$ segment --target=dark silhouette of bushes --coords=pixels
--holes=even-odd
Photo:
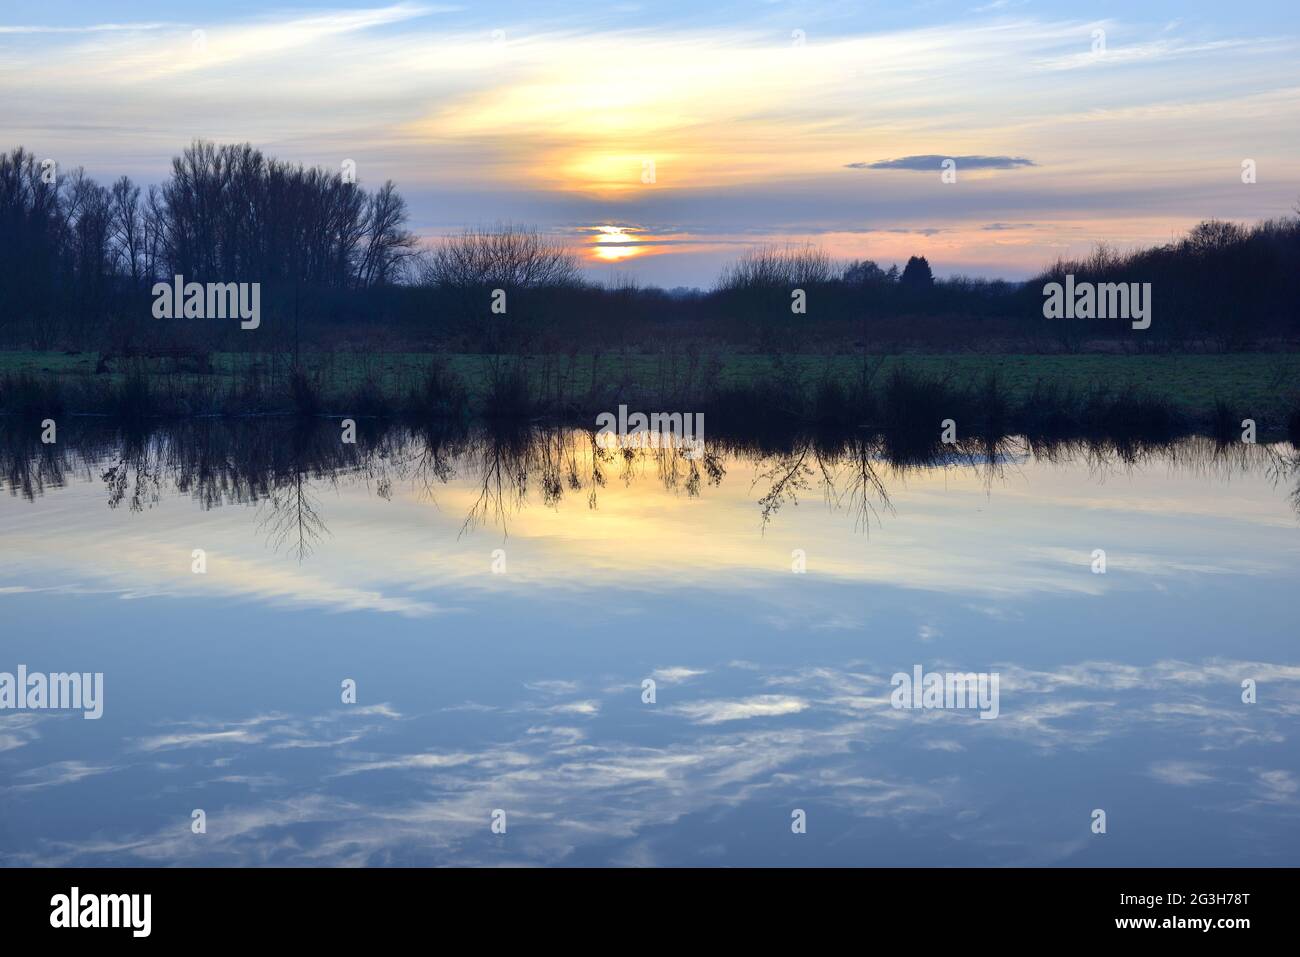
[[[1250,227],[1214,220],[1201,223],[1181,240],[1164,246],[1121,253],[1102,245],[1084,260],[1061,261],[1025,285],[1026,299],[1042,304],[1041,291],[1047,282],[1062,282],[1068,273],[1078,282],[1151,283],[1153,320],[1150,329],[1128,336],[1121,326],[1115,330],[1135,348],[1195,348],[1227,351],[1254,348],[1271,338],[1295,338],[1300,328],[1300,219],[1272,219]],[[1098,333],[1096,320],[1050,320],[1062,339],[1075,342]]]
[[[419,259],[416,282],[428,295],[428,302],[442,317],[447,329],[475,343],[475,351],[520,351],[529,346],[535,348],[571,303],[574,291],[582,287],[576,253],[563,243],[534,229],[507,224],[489,228],[471,229],[440,241]]]
[[[463,419],[468,411],[468,392],[464,383],[443,359],[433,361],[416,385],[409,391],[404,411],[407,416],[420,420]]]
[[[482,406],[482,413],[487,420],[495,421],[530,418],[539,411],[533,399],[526,367],[522,360],[498,359],[489,365],[487,386]]]
[[[154,415],[158,409],[151,383],[145,371],[138,367],[131,370],[116,389],[112,390],[109,407],[117,419],[127,422],[137,423]]]
[[[289,379],[289,394],[294,412],[300,416],[311,416],[319,414],[323,411],[323,400],[319,378],[300,368],[295,368],[291,373]]]
[[[0,379],[0,412],[17,415],[28,418],[58,417],[66,408],[66,393],[55,380],[39,378],[27,371],[17,374],[9,373]]]

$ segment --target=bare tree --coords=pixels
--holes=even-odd
[[[114,249],[114,265],[129,278],[133,286],[138,285],[144,275],[145,217],[140,205],[140,188],[133,185],[129,177],[123,176],[111,187],[111,237]]]
[[[719,290],[732,290],[758,288],[790,289],[830,282],[837,278],[840,270],[830,256],[816,246],[766,246],[753,250],[724,270],[718,284]]]
[[[366,244],[357,269],[356,281],[358,286],[367,287],[392,283],[404,261],[415,253],[416,238],[403,227],[407,219],[406,201],[397,193],[393,181],[387,181],[369,200],[363,228],[357,232]]]
[[[572,285],[580,279],[577,255],[563,242],[544,235],[536,229],[505,224],[489,229],[472,229],[444,240],[435,247],[425,260],[422,279],[426,284],[450,289],[483,288],[527,289]]]

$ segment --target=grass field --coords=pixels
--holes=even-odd
[[[944,378],[959,386],[977,384],[993,370],[1010,398],[1021,399],[1040,379],[1078,390],[1103,386],[1115,389],[1135,388],[1192,413],[1205,413],[1218,399],[1235,408],[1275,411],[1293,406],[1300,396],[1300,354],[1241,353],[1181,355],[912,355],[874,358],[879,378],[899,363],[921,373]],[[623,391],[641,395],[658,387],[699,379],[711,361],[716,362],[715,379],[720,385],[743,385],[778,375],[795,376],[808,386],[828,376],[846,381],[858,376],[862,361],[856,357],[791,356],[779,370],[766,355],[738,355],[696,359],[694,369],[688,358],[632,354],[601,356],[593,361],[592,355],[533,357],[528,363],[530,377],[538,386],[544,378],[559,395],[576,396]],[[435,356],[417,353],[363,354],[310,353],[303,363],[318,379],[326,403],[340,402],[368,382],[385,395],[400,396],[420,379]],[[170,359],[144,360],[151,379],[197,385],[203,383],[223,391],[253,373],[267,376],[288,374],[288,358],[219,352],[212,357],[212,374],[172,370]],[[119,380],[127,374],[119,361],[110,373],[95,375],[96,353],[12,352],[0,352],[0,375],[25,373],[64,384]],[[454,355],[448,363],[468,386],[471,398],[481,394],[489,380],[489,359],[478,355]]]

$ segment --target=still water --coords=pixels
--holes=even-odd
[[[862,438],[711,442],[707,456],[595,449],[590,433],[566,430],[428,435],[361,425],[357,446],[341,445],[335,422],[308,430],[277,422],[190,426],[143,436],[87,429],[44,447],[9,423],[0,452],[0,671],[102,673],[101,718],[70,710],[0,709],[0,863],[8,865],[1300,865],[1300,655],[1296,638],[1300,564],[1296,453],[1288,446],[1217,447],[1201,439],[1150,449],[1009,442],[906,460]],[[998,676],[997,717],[969,708],[894,708],[892,675],[916,670]]]

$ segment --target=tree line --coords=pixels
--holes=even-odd
[[[1126,348],[1247,349],[1293,343],[1300,334],[1300,218],[1281,218],[1249,226],[1207,220],[1177,242],[1121,253],[1102,246],[1085,259],[1057,262],[1027,282],[935,276],[927,259],[913,255],[902,269],[865,260],[838,262],[816,246],[758,248],[728,266],[710,290],[666,290],[627,283],[610,287],[585,280],[575,247],[530,227],[507,224],[469,230],[422,249],[407,227],[408,207],[391,180],[369,192],[341,172],[281,162],[251,147],[196,141],[173,160],[167,180],[145,189],[124,176],[104,187],[77,169],[63,174],[21,147],[0,155],[0,345],[120,351],[123,343],[186,340],[205,349],[281,350],[293,346],[495,351],[654,348],[678,339],[712,340],[743,348],[819,351],[970,348],[1081,349],[1100,339],[1122,340]],[[177,274],[192,282],[261,282],[264,319],[256,333],[240,335],[236,327],[152,320],[149,290]],[[1152,283],[1154,320],[1149,331],[1131,333],[1123,323],[1046,319],[1042,313],[1043,287],[1068,273],[1080,281]]]
[[[65,343],[98,344],[112,327],[131,329],[153,284],[180,275],[197,282],[259,282],[278,290],[284,300],[304,290],[368,290],[395,283],[417,243],[406,227],[407,205],[391,181],[369,192],[339,173],[278,161],[246,144],[224,146],[198,140],[174,158],[168,179],[145,190],[125,176],[104,187],[79,168],[66,172],[20,147],[0,156],[0,332],[7,342],[21,341],[41,349]]]

